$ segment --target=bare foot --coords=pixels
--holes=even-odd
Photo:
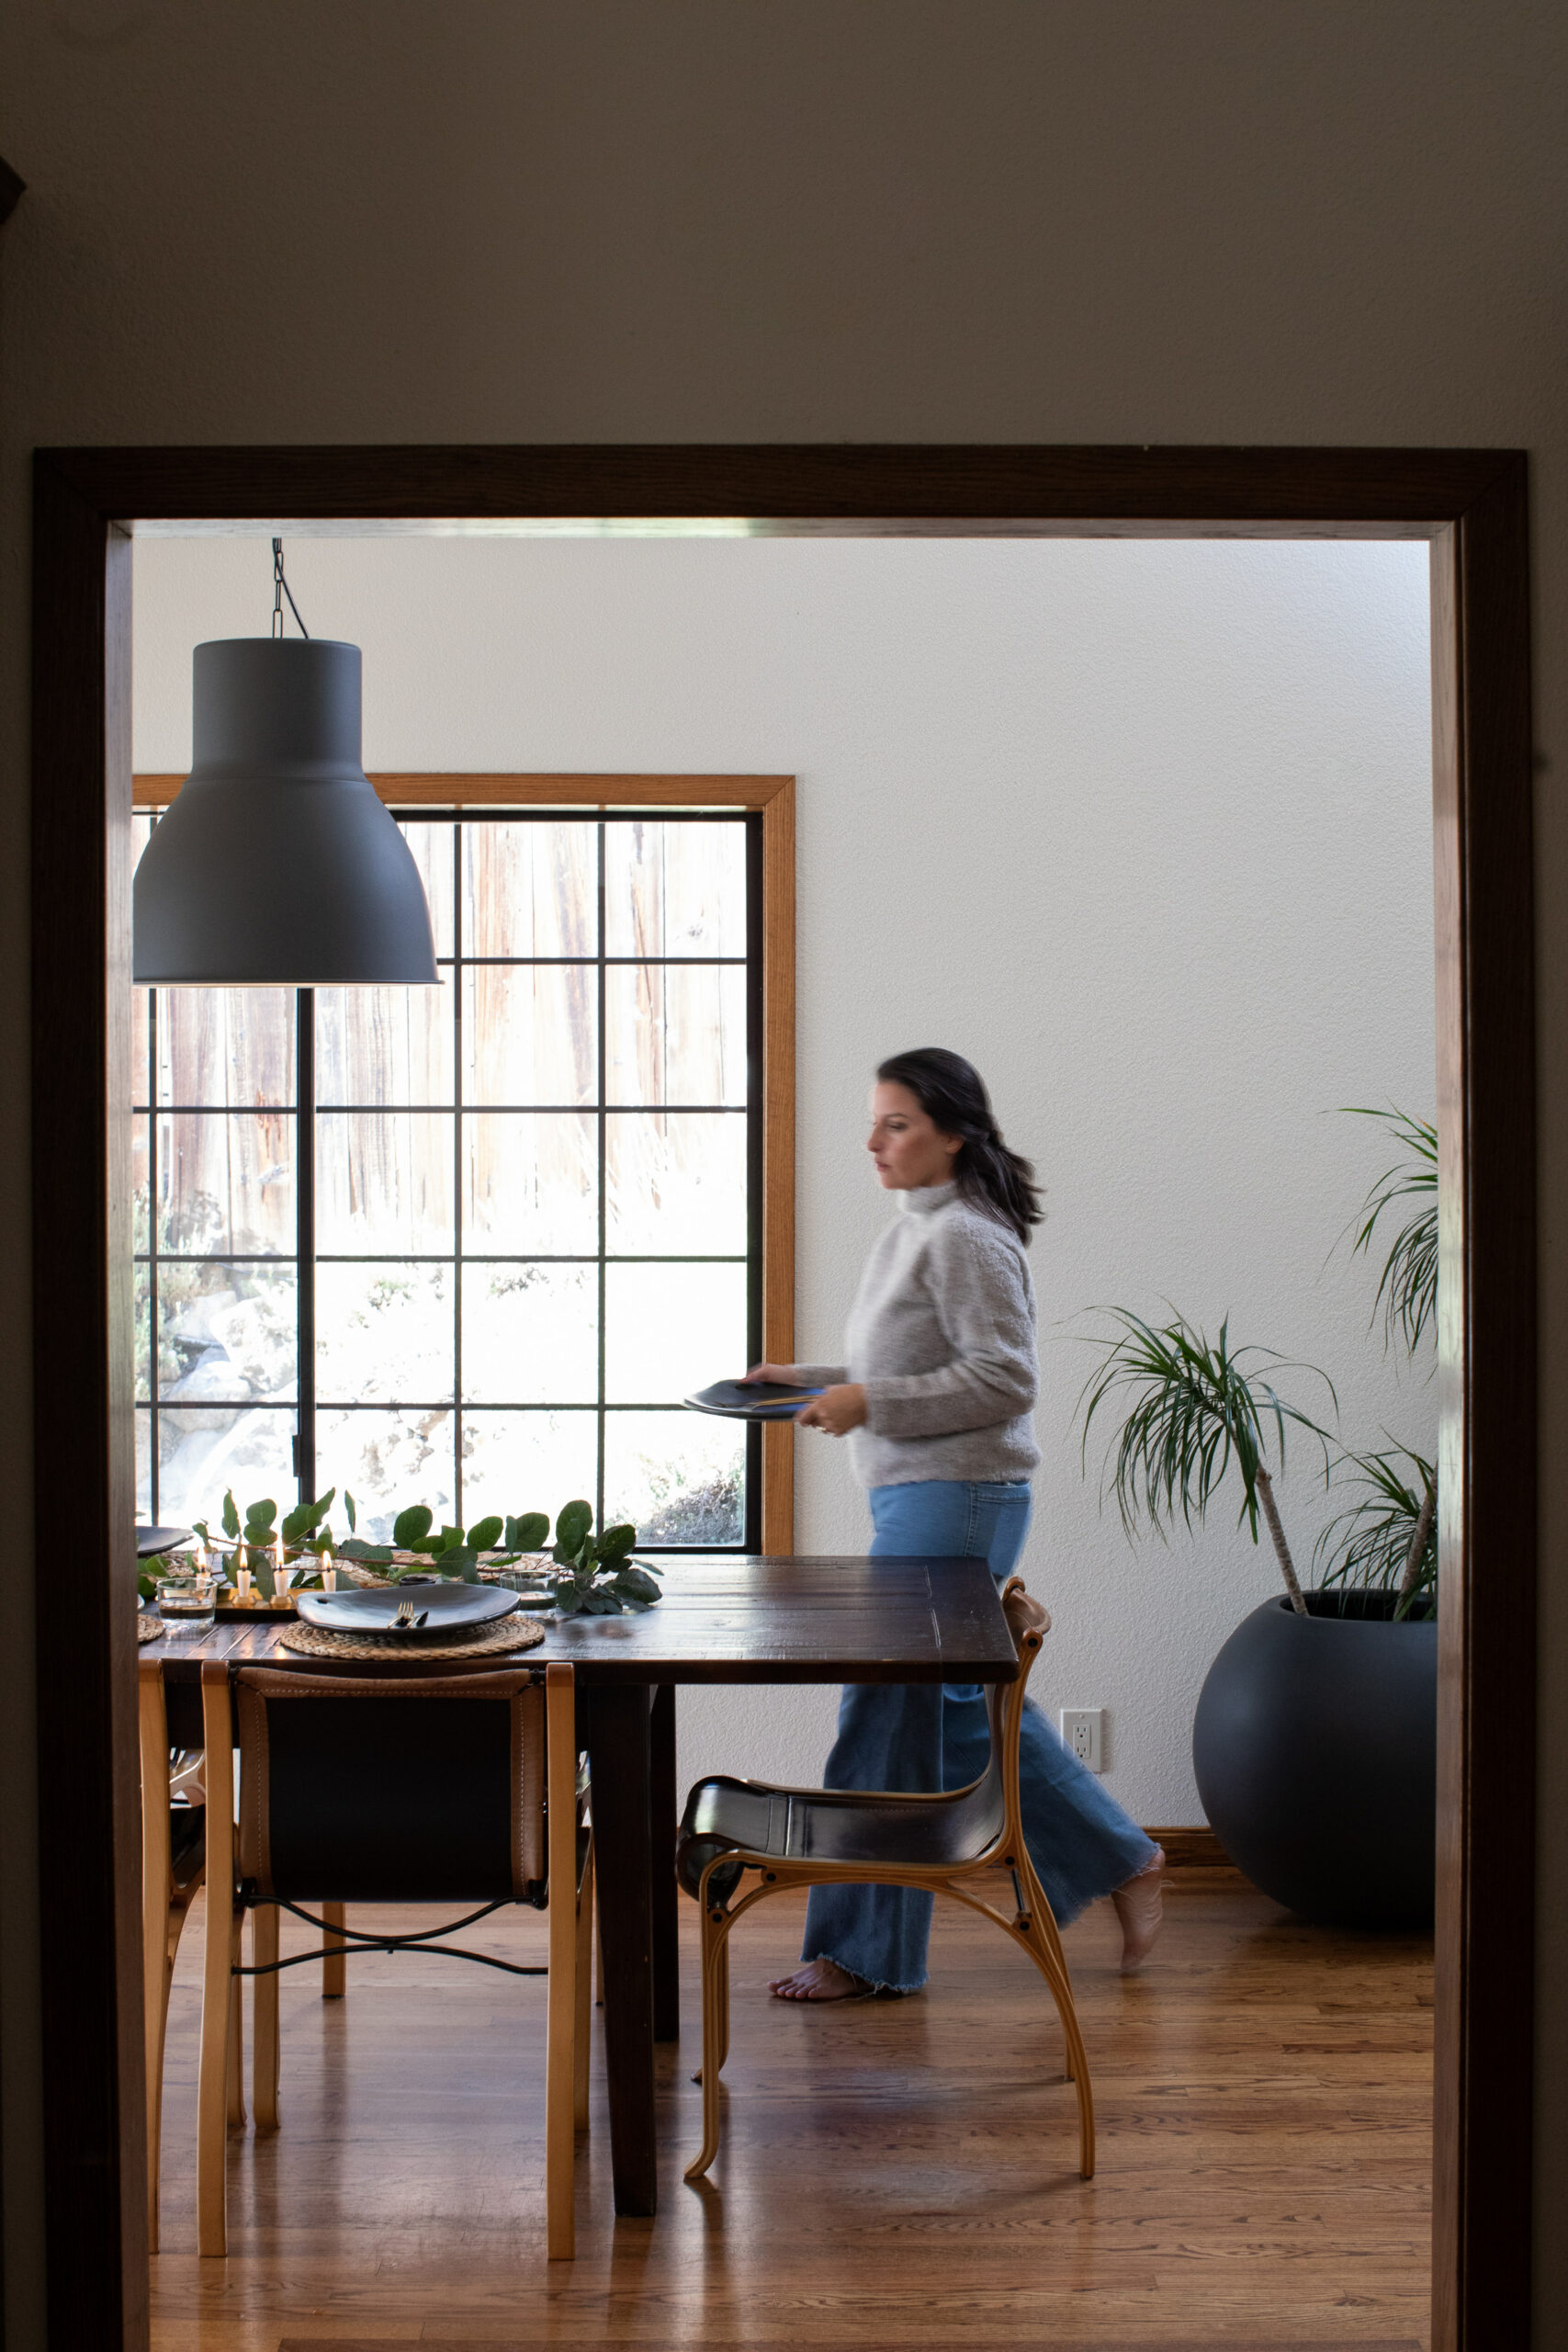
[[[1136,1973],[1155,1943],[1162,1923],[1164,1852],[1157,1849],[1152,1861],[1113,1892],[1112,1899],[1124,1937],[1120,1973],[1125,1974]]]
[[[864,1981],[848,1973],[828,1959],[817,1959],[804,1965],[785,1978],[769,1983],[772,1996],[786,2001],[820,2002],[852,1998],[866,1994],[870,1989]]]

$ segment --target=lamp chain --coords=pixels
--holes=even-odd
[[[285,577],[282,539],[276,537],[272,539],[273,569],[275,597],[270,635],[275,639],[281,639],[284,633],[283,599],[287,596],[289,608],[299,628],[301,636],[308,639],[309,634]]]

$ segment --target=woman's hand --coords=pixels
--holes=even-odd
[[[867,1414],[865,1389],[862,1384],[846,1383],[831,1385],[812,1400],[795,1418],[797,1426],[818,1428],[834,1436],[842,1436],[864,1423]]]
[[[753,1366],[741,1377],[744,1383],[767,1383],[787,1385],[791,1384],[793,1377],[792,1368],[763,1363]]]

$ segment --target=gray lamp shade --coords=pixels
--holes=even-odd
[[[194,649],[194,766],[168,814],[158,823],[136,869],[133,889],[133,977],[140,985],[435,984],[438,979],[428,908],[416,865],[402,834],[365,775],[361,763],[361,653],[356,646],[326,640],[261,638],[207,642]]]

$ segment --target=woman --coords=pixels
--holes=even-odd
[[[1032,1512],[1030,1476],[1040,1458],[1030,1419],[1038,1382],[1033,1291],[1023,1250],[1041,1214],[1031,1165],[1005,1146],[978,1072],[958,1055],[932,1047],[897,1056],[879,1066],[868,1143],[883,1188],[900,1193],[903,1210],[870,1256],[849,1322],[846,1365],[759,1365],[747,1376],[822,1388],[797,1417],[798,1424],[852,1439],[855,1468],[867,1486],[874,1532],[870,1554],[984,1557],[999,1584],[1019,1561]],[[1122,1921],[1123,1973],[1138,1968],[1159,1930],[1164,1856],[1056,1737],[1036,1707],[1026,1703],[1021,1743],[1021,1810],[1032,1857],[1059,1924],[1067,1924],[1093,1899],[1111,1893]],[[983,1773],[990,1748],[987,1709],[979,1687],[857,1685],[844,1689],[825,1786],[931,1792],[965,1786]],[[770,1987],[778,1998],[811,2001],[915,1991],[924,1983],[932,1896],[916,1890],[841,1884],[811,1891],[801,1968]]]

